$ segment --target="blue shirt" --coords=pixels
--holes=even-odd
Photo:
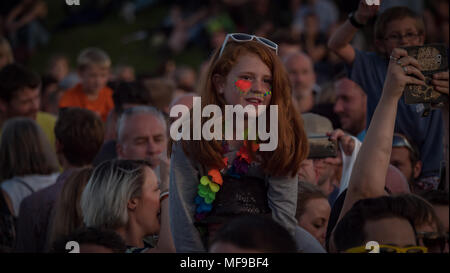
[[[443,158],[443,124],[442,115],[440,110],[431,110],[430,114],[426,117],[422,117],[423,105],[405,104],[403,96],[399,100],[395,126],[395,132],[401,133],[409,137],[419,147],[420,153],[420,158],[423,164],[421,178],[433,176],[439,177],[439,171],[440,163]],[[387,72],[388,62],[386,58],[380,56],[373,52],[366,52],[355,49],[355,59],[352,66],[347,66],[350,79],[359,84],[365,92],[367,96],[367,127],[368,127],[382,93],[383,87]]]
[[[363,131],[359,133],[356,137],[360,142],[363,142],[367,131],[365,128]]]

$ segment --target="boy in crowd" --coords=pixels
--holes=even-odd
[[[90,110],[98,114],[105,123],[109,112],[113,109],[114,105],[112,98],[113,90],[106,86],[108,79],[111,65],[111,61],[108,55],[103,50],[96,48],[88,48],[80,53],[77,61],[79,77],[81,82],[64,93],[59,103],[59,108],[72,107],[78,107]]]
[[[378,52],[365,52],[354,49],[350,43],[357,31],[365,25],[378,11],[378,6],[369,6],[362,0],[356,12],[351,13],[348,20],[335,31],[328,43],[329,48],[342,58],[348,66],[350,79],[360,85],[367,95],[367,127],[368,127],[381,95],[386,75],[389,59],[399,57],[390,55],[394,48],[424,45],[425,31],[423,20],[407,7],[393,7],[380,14],[375,24],[375,45]],[[395,131],[410,137],[419,147],[423,166],[420,180],[425,189],[437,188],[439,181],[439,173],[440,163],[443,157],[443,122],[440,110],[432,110],[426,118],[422,116],[423,104],[411,105],[406,104],[402,98],[399,103],[395,127]],[[448,71],[434,74],[432,83],[437,91],[448,94]],[[410,74],[413,67],[405,65],[404,69],[406,73]]]

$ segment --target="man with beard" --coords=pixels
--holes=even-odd
[[[422,164],[418,150],[415,144],[409,139],[405,136],[399,133],[395,133],[393,139],[392,150],[390,160],[390,164],[398,168],[405,176],[410,186],[412,192],[417,194],[421,191],[428,190],[423,183],[417,182],[415,181],[420,175],[422,168]]]
[[[44,132],[52,146],[55,142],[54,126],[55,128],[56,119],[53,115],[39,111],[40,107],[41,91],[41,80],[38,74],[28,69],[21,65],[15,63],[5,66],[0,72],[0,116],[4,116],[5,120],[16,117],[26,117],[35,120]],[[2,120],[0,120],[0,136],[1,134]]]
[[[359,85],[347,78],[341,78],[334,83],[334,87],[336,95],[336,100],[333,111],[338,115],[343,130],[358,138],[362,143],[366,130],[366,95]]]

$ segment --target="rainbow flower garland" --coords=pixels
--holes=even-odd
[[[195,219],[199,221],[203,220],[212,209],[212,204],[215,199],[216,195],[223,183],[222,175],[220,170],[216,168],[209,170],[207,175],[201,177],[198,187],[198,194],[195,199],[196,209]],[[247,174],[250,164],[252,161],[249,151],[249,147],[255,153],[259,148],[259,144],[252,141],[249,146],[249,141],[244,140],[244,144],[236,154],[236,156],[226,174],[238,179]],[[228,151],[228,146],[226,142],[223,142],[223,147],[226,154]],[[228,157],[223,157],[224,166],[228,166]],[[247,134],[245,134],[245,139],[247,138]]]

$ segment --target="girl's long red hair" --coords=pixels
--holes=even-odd
[[[301,117],[299,111],[293,106],[291,98],[291,89],[287,73],[279,58],[276,55],[273,50],[256,41],[241,43],[229,42],[224,50],[223,55],[219,58],[217,49],[211,60],[208,71],[200,86],[200,93],[202,101],[202,110],[205,105],[214,104],[220,106],[224,114],[225,101],[223,95],[218,93],[213,83],[212,78],[216,74],[226,77],[236,63],[239,57],[245,54],[255,54],[268,66],[272,73],[272,90],[271,105],[278,105],[278,146],[274,151],[268,152],[258,152],[262,168],[267,175],[278,176],[295,176],[298,171],[300,163],[307,157],[308,151],[308,144]],[[222,157],[223,152],[221,142],[216,140],[209,141],[203,140],[181,140],[182,147],[187,156],[193,160],[209,168],[220,168],[224,167]],[[266,111],[267,121],[270,121],[269,115],[270,111]],[[191,129],[192,127],[192,110],[191,112]],[[207,120],[205,117],[202,123]]]

